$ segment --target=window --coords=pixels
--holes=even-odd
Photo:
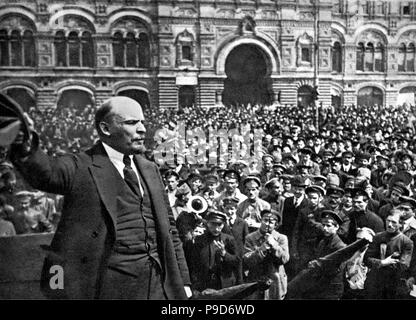
[[[356,70],[363,71],[364,71],[364,45],[363,43],[359,43],[357,47],[356,60]]]
[[[9,65],[9,59],[8,42],[8,38],[7,31],[5,30],[0,30],[0,66],[5,66]]]
[[[338,72],[342,72],[342,50],[341,45],[339,42],[335,42],[332,49],[332,71]]]
[[[181,86],[179,89],[178,96],[179,104],[179,108],[191,107],[195,106],[195,87],[193,86]]]
[[[139,34],[138,45],[138,49],[139,67],[142,68],[149,68],[150,66],[150,48],[148,35],[144,33]]]
[[[301,57],[302,61],[307,62],[311,62],[311,57],[309,48],[303,47],[301,49]]]
[[[124,65],[124,50],[123,37],[121,33],[120,32],[116,32],[113,37],[113,47],[114,65],[117,67],[123,67]]]
[[[384,72],[384,58],[383,60],[384,54],[384,47],[380,42],[375,49],[374,58],[375,67],[374,68],[376,72]]]
[[[66,44],[65,35],[63,31],[58,31],[55,36],[55,40],[54,45],[55,43],[55,49],[56,65],[60,67],[64,67],[67,66],[66,60],[67,61],[66,55],[67,57],[66,50]]]
[[[398,55],[398,71],[405,71],[406,61],[406,48],[405,44],[402,43],[399,48]]]
[[[10,40],[11,40],[11,65],[14,66],[21,66],[22,64],[22,40],[20,34],[20,32],[16,30],[12,31],[12,32]]]
[[[415,70],[415,65],[414,67],[415,61],[415,45],[412,43],[411,42],[408,46],[406,54],[406,71],[409,72],[414,72]]]
[[[35,59],[35,45],[32,31],[28,30],[24,32],[23,39],[23,45],[24,61],[24,65],[34,67],[36,62]]]
[[[90,32],[86,31],[82,34],[81,42],[82,66],[85,67],[93,67],[94,65],[94,54],[92,37]]]
[[[150,68],[150,44],[149,40],[148,35],[144,33],[140,33],[138,37],[132,32],[127,33],[125,37],[123,37],[122,33],[117,31],[113,36],[113,46],[114,66],[118,67],[139,68]]]
[[[88,31],[78,32],[80,31],[71,31],[66,37],[64,31],[61,30],[56,32],[54,41],[55,51],[55,64],[59,67],[94,67],[94,47],[91,33]]]
[[[410,15],[410,7],[407,3],[407,5],[405,5],[402,7],[402,11],[403,15]]]
[[[368,43],[365,49],[365,53],[364,58],[365,62],[364,63],[364,70],[367,71],[374,71],[374,64],[373,66],[374,58],[374,47],[372,43]]]
[[[193,65],[194,56],[195,52],[195,43],[193,35],[190,33],[185,29],[184,32],[180,33],[177,38],[176,43],[176,51],[177,57],[176,62],[177,66],[183,65],[187,66],[189,65]]]

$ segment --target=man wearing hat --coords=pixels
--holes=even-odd
[[[267,191],[267,195],[262,198],[264,200],[269,203],[270,203],[272,209],[276,210],[280,216],[280,221],[283,208],[283,204],[285,199],[282,195],[283,189],[282,184],[279,180],[278,178],[273,178],[266,182],[265,187]]]
[[[293,154],[289,153],[285,153],[283,154],[282,155],[282,163],[285,167],[286,168],[285,173],[292,175],[296,173],[296,164],[298,161],[298,160]]]
[[[214,204],[217,208],[219,208],[224,198],[229,197],[234,197],[238,199],[239,199],[239,204],[240,204],[245,200],[248,198],[242,193],[238,187],[240,183],[240,176],[237,171],[229,169],[224,172],[224,181],[223,186],[224,184],[224,191],[221,192],[219,196],[215,199]]]
[[[205,233],[196,237],[191,248],[190,260],[187,261],[189,265],[193,290],[197,290],[201,292],[208,288],[217,290],[229,287],[237,284],[238,272],[238,268],[240,259],[238,255],[234,238],[230,235],[222,232],[227,219],[227,215],[217,210],[211,209],[207,212],[206,220],[207,220]]]
[[[209,174],[204,177],[205,179],[205,188],[213,192],[213,198],[214,200],[220,196],[220,194],[217,190],[217,188],[219,185],[219,178],[217,175],[211,174]]]
[[[286,169],[286,168],[283,164],[279,163],[277,163],[273,165],[273,173],[274,177],[279,177],[285,173]]]
[[[286,174],[284,174],[280,176],[280,180],[282,184],[283,191],[282,192],[282,196],[285,200],[286,199],[290,197],[293,197],[294,195],[292,191],[292,182],[293,176]]]
[[[409,196],[410,192],[406,185],[402,182],[401,181],[397,181],[392,185],[389,198],[387,200],[388,202],[379,209],[379,215],[383,220],[384,221],[392,209],[400,204],[400,200],[399,200],[401,196]]]
[[[305,195],[305,189],[309,184],[309,180],[300,176],[294,176],[292,181],[293,196],[285,199],[283,206],[281,227],[280,227],[279,231],[287,236],[289,240],[289,245],[291,245],[293,230],[300,210],[308,205],[308,201]],[[291,262],[287,269],[288,275],[290,276],[294,275],[291,268],[292,262]]]
[[[49,197],[46,193],[41,191],[38,191],[33,193],[32,202],[32,208],[40,212],[52,223],[52,222],[57,220],[57,215],[59,218],[60,214],[60,213],[57,212],[55,204],[55,200]],[[57,225],[54,225],[54,231],[56,226]]]
[[[308,201],[308,205],[300,210],[293,231],[292,241],[290,247],[291,255],[294,259],[296,263],[296,268],[298,272],[302,270],[306,267],[307,262],[313,258],[316,246],[322,237],[323,231],[322,225],[320,221],[322,212],[324,208],[322,201],[325,194],[325,189],[317,185],[314,185],[306,187],[305,191]]]
[[[262,158],[262,168],[261,173],[260,175],[262,184],[269,180],[274,176],[273,165],[274,161],[274,157],[273,156],[269,154],[265,154]]]
[[[370,269],[365,284],[366,298],[371,299],[398,299],[398,290],[401,279],[408,270],[411,262],[413,250],[413,242],[400,231],[401,226],[400,223],[401,211],[393,209],[386,218],[386,231],[376,234],[364,257],[364,262]]]
[[[320,170],[319,165],[315,162],[312,161],[311,158],[313,151],[309,148],[303,148],[299,150],[299,154],[300,160],[298,164],[297,165],[297,170],[298,172],[302,169],[300,167],[307,168],[307,173],[310,175],[320,175]]]
[[[272,206],[267,202],[259,198],[259,193],[261,185],[261,182],[259,178],[255,176],[248,176],[243,182],[247,198],[238,206],[237,211],[237,215],[245,220],[248,224],[250,233],[256,230],[260,227],[261,221],[260,212],[265,209],[270,210]]]
[[[369,197],[368,193],[364,190],[357,188],[352,190],[353,202],[353,207],[349,217],[350,217],[350,226],[346,238],[346,243],[349,244],[353,243],[356,239],[357,229],[365,227],[372,229],[376,233],[384,231],[384,224],[381,218],[373,212],[368,209],[368,203]]]
[[[287,278],[284,265],[289,261],[289,256],[288,241],[286,236],[276,231],[276,227],[279,223],[279,217],[275,210],[263,210],[261,213],[261,224],[259,229],[247,236],[245,245],[244,262],[248,269],[247,281],[257,281],[261,279],[268,278],[272,280],[272,284],[268,290],[256,293],[254,299],[275,300],[280,300],[284,299],[287,289]]]
[[[323,210],[321,214],[321,221],[323,234],[323,238],[319,242],[314,255],[314,259],[318,259],[345,247],[347,245],[339,238],[338,233],[339,227],[343,222],[340,216],[333,210]],[[342,264],[337,269],[330,272],[324,272],[314,286],[304,294],[302,298],[307,299],[338,300],[342,297],[344,289],[344,281],[343,277],[344,269]],[[317,260],[313,260],[308,263],[312,264],[317,263]]]
[[[400,204],[397,208],[401,213],[400,222],[402,226],[401,229],[402,233],[412,240],[413,244],[413,253],[408,272],[406,272],[404,276],[407,280],[407,285],[410,291],[416,283],[416,227],[415,211],[416,209],[416,201],[414,198],[406,196],[400,196]],[[404,297],[404,299],[409,297],[408,295]]]
[[[349,217],[347,213],[343,211],[342,201],[344,194],[344,190],[341,188],[336,186],[327,188],[325,197],[324,202],[325,209],[331,210],[337,213],[339,217],[340,217],[342,221],[339,225],[338,231],[338,235],[343,241],[346,240],[346,236],[348,232],[350,221]]]
[[[383,174],[387,171],[388,167],[388,164],[390,160],[388,157],[382,154],[377,154],[376,159],[377,168],[373,169],[371,173],[371,177],[370,181],[372,185],[376,188],[380,188],[383,184],[383,179],[382,181]]]
[[[14,226],[17,234],[26,234],[33,233],[52,232],[53,230],[53,226],[44,215],[40,212],[36,210],[31,207],[31,203],[33,195],[30,191],[21,191],[15,194],[19,202],[19,207],[15,210],[10,219]]]
[[[244,249],[245,240],[249,232],[248,225],[246,221],[237,215],[238,199],[233,197],[226,197],[222,202],[222,210],[227,216],[227,221],[224,227],[223,232],[231,235],[234,237],[236,245],[236,252],[240,259],[238,276],[237,283],[243,283],[243,278],[242,261]]]

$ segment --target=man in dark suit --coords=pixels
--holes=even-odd
[[[191,250],[191,257],[190,266],[193,289],[201,292],[208,288],[217,290],[233,286],[237,284],[237,276],[240,259],[238,255],[234,238],[230,235],[222,232],[227,218],[225,214],[214,209],[210,209],[207,215],[207,228],[205,233],[196,237]]]
[[[23,142],[18,136],[12,149],[13,162],[33,187],[47,192],[65,195],[61,220],[58,226],[43,267],[41,284],[44,294],[51,298],[76,299],[184,299],[191,295],[190,280],[181,242],[178,236],[173,217],[158,168],[138,154],[144,152],[145,121],[141,107],[135,100],[125,97],[113,97],[104,102],[95,114],[95,124],[100,140],[92,148],[81,154],[50,158],[39,149],[39,137],[34,131],[30,140]],[[55,275],[51,266],[61,266],[65,282],[61,289],[50,288],[51,278]]]

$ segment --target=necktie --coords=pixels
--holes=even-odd
[[[124,176],[124,178],[126,182],[132,190],[134,192],[138,195],[141,196],[138,178],[131,166],[131,160],[129,156],[128,155],[124,155],[123,160],[123,162],[125,166],[123,170]]]

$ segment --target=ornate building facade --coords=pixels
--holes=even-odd
[[[310,103],[314,86],[318,88],[321,105],[378,104],[415,103],[416,81],[416,1],[310,0],[101,0],[89,1],[3,0],[0,4],[0,89],[26,105],[35,105],[39,108],[62,106],[80,106],[98,103],[113,95],[129,95],[147,107],[164,108],[191,106],[209,107],[222,104],[255,103],[267,104],[275,102],[293,105]]]

